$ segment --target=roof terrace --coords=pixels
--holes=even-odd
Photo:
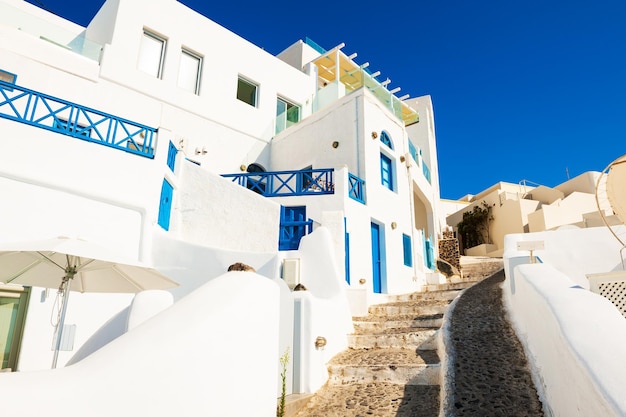
[[[340,50],[346,45],[341,44],[329,51],[326,51],[314,42],[307,38],[306,43],[322,54],[312,62],[318,67],[318,77],[320,86],[339,81],[344,85],[348,93],[364,87],[374,94],[386,107],[408,126],[419,121],[418,113],[404,102],[408,95],[398,98],[394,94],[399,91],[399,86],[389,91],[386,86],[392,81],[388,79],[381,82],[376,77],[380,75],[380,71],[373,73],[367,70],[369,63],[358,65],[353,60],[356,54],[348,56]]]

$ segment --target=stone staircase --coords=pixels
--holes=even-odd
[[[367,316],[353,318],[355,333],[349,336],[349,348],[332,358],[328,364],[329,380],[294,416],[299,417],[345,417],[368,416],[385,417],[412,416],[435,417],[439,416],[440,400],[439,390],[440,378],[440,360],[438,356],[438,333],[443,321],[443,316],[451,302],[460,291],[472,285],[477,281],[464,280],[456,283],[429,285],[424,291],[390,297],[389,302],[370,306]]]

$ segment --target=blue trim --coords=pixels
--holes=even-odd
[[[378,224],[371,222],[371,234],[372,264],[372,269],[373,293],[382,293],[382,262],[381,243],[380,228]]]
[[[13,79],[10,81],[4,81],[9,85],[15,85],[16,83],[17,78],[17,74],[12,73],[8,71],[1,69],[0,70],[0,77],[3,76],[5,78],[9,77]],[[7,87],[3,85],[0,84],[0,88],[6,89],[7,90],[11,92],[14,89],[11,87]]]
[[[391,159],[387,156],[381,152],[380,157],[381,179],[381,184],[390,190],[394,191],[393,184],[393,165]]]
[[[169,230],[172,202],[173,192],[173,188],[171,184],[164,178],[162,186],[160,201],[158,217],[158,223],[161,227],[167,231]]]
[[[323,55],[323,53],[324,55],[327,51],[318,44],[312,40],[308,37],[305,37],[305,44],[309,45],[311,47],[319,53]]]
[[[349,191],[349,197],[354,200],[363,204],[366,204],[365,193],[365,181],[350,173],[348,173]]]
[[[122,150],[131,153],[150,158],[154,158],[154,149],[157,129],[58,98],[2,81],[0,81],[0,117],[15,121],[87,141]]]
[[[221,177],[230,178],[235,182],[266,197],[291,196],[316,195],[334,194],[334,186],[333,177],[334,169],[329,168],[325,169],[309,169],[294,171],[257,172],[251,173],[225,174]]]
[[[433,270],[435,269],[434,250],[430,238],[425,238],[424,241],[424,256],[425,266],[430,269]]]
[[[174,172],[177,153],[178,153],[178,150],[174,144],[170,141],[168,151],[167,166],[172,170],[170,171]]]
[[[344,259],[345,275],[345,279],[348,284],[350,284],[350,235],[347,230],[347,220],[344,216],[344,246],[345,254]]]
[[[389,135],[386,131],[382,131],[380,137],[380,141],[385,145],[391,149],[393,150],[393,144],[391,139]]]
[[[419,160],[417,150],[414,144],[409,140],[409,152],[411,155],[413,159],[418,165],[419,167]]]
[[[412,246],[411,237],[405,234],[403,234],[403,255],[404,265],[410,267],[414,266],[413,265]]]
[[[301,238],[307,234],[312,232],[312,227],[313,221],[310,219],[306,220],[306,206],[297,206],[289,207],[281,206],[281,211],[279,237],[279,250],[283,251],[288,250],[296,250],[298,249]]]

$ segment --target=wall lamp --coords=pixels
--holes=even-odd
[[[326,338],[321,336],[318,336],[315,341],[315,346],[316,350],[322,349],[326,346],[327,342]]]

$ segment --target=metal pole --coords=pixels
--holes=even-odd
[[[67,305],[70,291],[71,283],[75,273],[75,271],[72,271],[68,268],[64,281],[63,302],[60,319],[57,325],[57,329],[56,333],[57,335],[54,354],[53,356],[52,369],[55,369],[57,365],[58,356],[60,348]]]

